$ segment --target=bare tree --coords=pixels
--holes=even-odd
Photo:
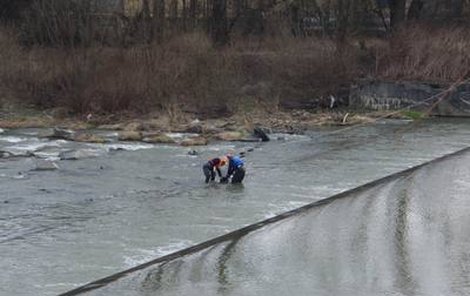
[[[227,0],[213,0],[212,2],[213,8],[212,6],[211,31],[211,36],[214,42],[217,46],[221,46],[227,44],[229,40],[228,32],[227,15]]]
[[[389,1],[390,13],[390,26],[392,30],[395,29],[401,25],[405,21],[406,11],[406,0],[391,0]]]

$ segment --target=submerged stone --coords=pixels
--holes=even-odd
[[[59,155],[60,160],[78,160],[87,158],[91,158],[99,156],[99,152],[96,150],[86,149],[82,149],[80,150],[76,150],[61,152]]]
[[[59,167],[54,161],[44,160],[38,160],[36,163],[35,168],[34,167],[33,171],[50,171],[59,169]]]

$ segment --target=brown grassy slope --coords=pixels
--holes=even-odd
[[[222,49],[214,49],[204,34],[187,34],[176,36],[164,44],[138,45],[128,48],[97,46],[82,48],[71,48],[35,47],[26,49],[19,46],[15,35],[6,29],[0,32],[0,97],[17,100],[43,108],[61,107],[75,114],[107,114],[125,112],[140,114],[155,110],[173,113],[183,110],[206,116],[216,116],[245,111],[261,106],[274,111],[281,101],[310,99],[328,95],[344,85],[363,77],[393,80],[417,80],[443,82],[452,82],[462,77],[470,67],[470,46],[469,30],[465,28],[435,28],[424,26],[413,26],[404,29],[388,39],[367,39],[364,46],[358,46],[357,39],[339,43],[327,38],[300,38],[278,37],[234,40],[230,46]]]
[[[406,80],[427,81],[441,83],[448,83],[456,81],[460,79],[466,75],[470,69],[470,28],[464,27],[435,27],[428,25],[414,25],[404,28],[382,45],[375,48],[377,64],[377,70],[376,77],[391,80]]]
[[[3,66],[0,70],[0,83],[13,92],[16,97],[41,107],[65,107],[76,113],[95,112],[109,113],[125,110],[144,112],[154,108],[171,109],[176,105],[194,112],[210,113],[217,112],[234,112],[239,104],[263,103],[276,105],[280,98],[299,98],[313,96],[333,90],[338,83],[351,80],[353,71],[349,53],[339,54],[334,43],[328,40],[312,39],[286,39],[267,42],[258,41],[255,49],[248,43],[241,43],[217,51],[203,34],[179,35],[163,45],[136,46],[131,48],[92,47],[88,48],[34,48],[26,50],[19,47],[12,35],[1,33],[0,60]]]

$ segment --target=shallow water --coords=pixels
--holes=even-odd
[[[1,254],[0,295],[53,295],[168,253],[345,190],[460,149],[470,145],[470,121],[458,120],[430,120],[417,123],[390,121],[331,134],[334,129],[324,129],[310,132],[304,136],[296,136],[256,145],[254,151],[247,154],[247,178],[242,186],[213,184],[208,186],[202,183],[201,165],[204,161],[231,148],[242,150],[250,145],[221,143],[198,149],[201,155],[191,157],[184,147],[115,143],[103,145],[80,144],[61,141],[44,141],[37,138],[38,130],[5,131],[0,137],[0,149],[19,152],[41,149],[39,157],[55,159],[66,150],[84,149],[89,151],[89,157],[74,161],[58,161],[60,169],[56,171],[31,171],[38,159],[23,157],[0,160],[0,250]],[[338,244],[338,256],[356,260],[350,253]],[[357,218],[367,225],[368,220],[357,214]],[[332,262],[331,268],[336,268],[339,263]],[[328,260],[321,259],[323,264],[328,265]]]
[[[345,194],[341,198],[331,199],[319,206],[306,208],[294,215],[247,234],[231,236],[227,239],[185,256],[163,261],[150,267],[133,273],[103,288],[85,294],[91,296],[108,295],[325,295],[469,295],[470,243],[470,217],[467,212],[470,207],[468,196],[470,189],[470,149],[465,153],[401,174]]]

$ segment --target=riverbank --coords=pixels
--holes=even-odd
[[[172,142],[164,133],[175,132],[193,133],[201,136],[198,141],[186,144],[204,144],[212,140],[252,140],[254,126],[282,133],[302,133],[303,130],[326,125],[349,125],[373,121],[384,113],[348,109],[352,86],[364,80],[397,82],[402,81],[430,82],[437,84],[449,85],[466,77],[470,63],[468,51],[467,28],[438,27],[422,26],[409,26],[387,38],[349,38],[340,42],[332,38],[296,38],[284,36],[235,40],[228,46],[216,49],[205,34],[195,33],[177,35],[160,44],[156,43],[126,47],[113,47],[100,44],[87,47],[26,47],[20,44],[15,30],[0,29],[0,128],[6,129],[30,127],[59,127],[81,132],[80,141],[102,141],[96,138],[86,138],[89,129],[110,129],[120,132],[122,140],[143,140],[161,142]],[[381,85],[358,90],[357,101],[365,107],[378,105],[373,94],[377,89],[383,92],[385,88]],[[384,96],[393,103],[410,94],[394,87]],[[424,92],[424,96],[435,94],[431,91]]]
[[[383,117],[384,112],[352,113],[345,109],[327,109],[311,111],[301,110],[271,110],[255,109],[250,111],[217,118],[198,118],[197,114],[180,112],[176,113],[160,112],[155,112],[144,115],[138,115],[127,113],[112,115],[97,115],[90,113],[84,116],[68,116],[62,113],[60,109],[40,110],[33,107],[17,106],[12,105],[0,112],[0,128],[5,129],[32,128],[54,128],[58,130],[68,130],[67,134],[56,131],[44,136],[83,142],[104,142],[105,140],[94,135],[89,131],[98,130],[109,130],[116,131],[120,140],[125,141],[142,141],[152,143],[176,143],[171,137],[166,136],[170,133],[183,133],[193,135],[185,142],[177,143],[185,146],[205,145],[214,140],[231,141],[260,141],[259,135],[253,135],[253,129],[258,128],[267,133],[301,134],[306,130],[324,126],[345,126],[372,122],[378,117]]]
[[[23,46],[14,30],[0,27],[0,108],[5,109],[4,105],[19,102],[44,111],[54,118],[81,117],[82,121],[91,113],[99,121],[113,121],[157,113],[157,117],[167,115],[173,121],[179,122],[182,115],[194,114],[197,119],[230,117],[260,109],[281,118],[286,115],[276,115],[283,109],[305,109],[322,111],[330,105],[330,96],[337,98],[337,106],[344,107],[344,91],[362,80],[410,81],[452,84],[466,76],[470,63],[470,57],[465,48],[469,47],[468,28],[434,27],[424,26],[409,26],[387,38],[353,37],[340,41],[332,37],[297,38],[286,36],[233,40],[230,45],[222,48],[214,47],[208,37],[198,32],[177,35],[162,43],[138,44],[127,47],[121,47],[98,44],[83,47]]]

